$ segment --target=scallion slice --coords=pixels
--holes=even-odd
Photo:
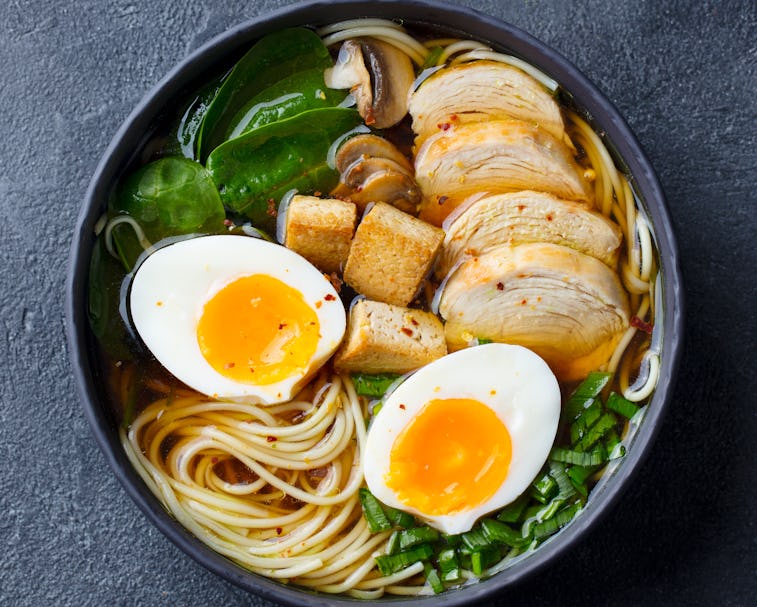
[[[541,540],[553,534],[571,521],[581,510],[581,505],[577,502],[559,512],[553,517],[540,523],[535,524],[532,529],[535,539]]]
[[[432,589],[435,594],[439,594],[445,590],[445,588],[439,573],[434,566],[427,562],[424,565],[424,570],[426,581]]]
[[[521,520],[521,516],[528,503],[528,494],[523,494],[516,500],[499,511],[496,517],[499,521],[506,523],[514,523]]]
[[[568,400],[564,408],[565,418],[573,422],[579,414],[586,408],[590,406],[612,377],[612,373],[592,372],[587,377],[574,391]]]
[[[580,466],[594,466],[605,462],[607,455],[603,446],[599,445],[589,452],[565,449],[558,447],[553,448],[550,454],[550,459],[559,462]]]
[[[570,433],[571,443],[574,444],[580,440],[597,421],[601,417],[602,413],[601,401],[595,398],[592,403],[579,414],[575,421],[571,424]]]
[[[531,495],[542,503],[546,503],[558,492],[558,486],[556,482],[548,473],[545,473],[533,482],[531,488]]]
[[[359,490],[359,497],[363,510],[364,515],[369,527],[370,531],[374,533],[378,532],[387,531],[392,528],[392,524],[386,516],[380,503],[366,487]]]
[[[636,415],[641,408],[622,396],[614,392],[612,392],[609,396],[606,403],[606,408],[619,414],[629,419]]]
[[[574,444],[575,451],[586,451],[593,447],[609,430],[614,429],[617,425],[617,419],[613,413],[605,413],[588,431],[578,442]]]
[[[376,563],[381,573],[386,576],[397,572],[419,561],[424,561],[429,559],[433,554],[433,548],[427,544],[421,544],[409,550],[390,555],[384,555],[376,557]]]
[[[561,462],[549,461],[550,474],[557,484],[559,489],[557,496],[559,498],[568,499],[574,496],[576,492],[576,490],[566,472],[565,466]]]
[[[379,398],[383,396],[389,388],[400,376],[396,374],[387,373],[374,375],[364,374],[356,374],[352,375],[352,379],[356,392],[360,395],[375,398]]]
[[[462,534],[463,543],[471,552],[491,547],[491,541],[486,536],[480,526],[476,526],[471,530]]]
[[[492,542],[500,543],[512,547],[524,547],[530,543],[532,537],[524,537],[506,524],[500,521],[493,519],[484,519],[481,523],[481,527],[486,537]]]
[[[392,555],[398,553],[400,550],[399,531],[394,531],[390,536],[387,545],[386,550],[386,554]]]
[[[455,550],[451,548],[448,548],[441,551],[438,556],[438,563],[441,574],[441,579],[445,582],[455,582],[459,580],[461,576],[460,564],[457,556]]]
[[[416,524],[414,517],[410,514],[392,507],[384,506],[383,508],[386,515],[390,522],[396,527],[400,527],[407,529],[414,527]]]
[[[439,539],[439,532],[431,527],[424,526],[422,527],[416,527],[409,529],[404,529],[399,532],[399,539],[400,549],[403,550],[422,543],[434,542]]]

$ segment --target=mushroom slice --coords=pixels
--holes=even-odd
[[[341,174],[341,181],[348,186],[353,188],[361,186],[371,174],[380,171],[392,171],[406,175],[412,179],[412,171],[408,171],[404,166],[398,163],[393,160],[381,157],[368,157],[366,158],[359,158],[349,165]]]
[[[578,165],[568,147],[537,126],[513,118],[493,121],[470,123],[450,128],[428,138],[418,151],[415,161],[416,179],[424,196],[420,218],[439,226],[446,216],[467,197],[479,192],[502,193],[529,189],[550,192],[562,198],[592,204],[591,188],[582,168]]]
[[[609,357],[629,322],[629,311],[627,297],[615,273],[597,259],[563,246],[543,243],[531,243],[514,247],[502,246],[464,262],[449,278],[440,299],[440,314],[446,320],[445,334],[450,351],[463,348],[474,338],[484,338],[528,347],[544,358],[558,377],[565,381],[575,380],[600,367]]]
[[[384,158],[393,161],[403,167],[408,174],[412,175],[413,167],[410,161],[401,153],[399,149],[386,139],[373,134],[361,134],[348,139],[339,149],[335,158],[336,169],[342,174],[352,163],[360,159],[373,157]]]
[[[455,65],[438,71],[431,76],[410,96],[409,111],[413,118],[413,130],[417,134],[416,145],[420,145],[427,137],[436,133],[446,124],[486,121],[510,117],[536,124],[559,140],[565,140],[564,124],[560,109],[553,96],[535,79],[518,68],[496,61],[481,60]]]
[[[514,245],[533,242],[544,242],[566,246],[598,259],[611,268],[616,267],[622,235],[618,226],[599,213],[587,209],[582,204],[561,199],[546,193],[531,190],[483,197],[474,202],[446,228],[446,234],[436,273],[443,278],[464,256],[479,256],[503,244]]]
[[[416,215],[421,198],[420,192],[414,180],[403,171],[391,170],[378,170],[366,174],[365,180],[352,187],[342,183],[333,191],[332,195],[348,199],[356,205],[359,212],[363,212],[369,203],[378,202],[384,202],[391,205],[404,212]]]
[[[415,74],[411,61],[407,55],[389,43],[374,38],[364,37],[345,41],[340,51],[338,60],[333,68],[329,68],[324,72],[325,84],[331,88],[349,88],[356,99],[358,110],[367,125],[377,128],[387,128],[399,122],[407,113],[408,96],[415,78]]]

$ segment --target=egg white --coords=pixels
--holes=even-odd
[[[341,342],[345,330],[346,318],[344,308],[333,286],[321,272],[301,256],[282,246],[248,236],[220,235],[187,239],[160,248],[144,260],[134,276],[129,295],[129,304],[132,321],[144,343],[165,368],[185,384],[204,394],[215,398],[254,403],[271,404],[289,400],[328,359]],[[197,326],[205,303],[222,288],[240,277],[254,274],[263,274],[273,277],[298,290],[318,318],[320,329],[317,347],[307,368],[278,382],[266,385],[237,382],[220,374],[207,362],[200,349],[197,336]]]
[[[556,378],[547,365],[538,355],[521,346],[493,343],[466,349],[447,355],[418,370],[388,396],[369,429],[363,465],[366,482],[371,492],[385,504],[412,513],[434,527],[448,534],[461,533],[470,530],[478,518],[510,503],[526,490],[546,461],[555,437],[560,413],[560,391]],[[386,485],[385,479],[390,469],[390,454],[394,441],[415,415],[432,399],[466,398],[474,399],[488,406],[507,427],[512,443],[512,457],[506,479],[491,498],[467,510],[445,515],[428,515],[400,501],[394,491]]]

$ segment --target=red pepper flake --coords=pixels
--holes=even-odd
[[[502,291],[504,290],[504,285],[502,282],[498,282],[496,285],[497,290]]]
[[[337,298],[335,296],[331,294],[327,294],[324,298],[325,301],[333,301]]]
[[[414,318],[411,317],[410,320],[413,325],[417,327],[419,325],[418,321]]]
[[[326,278],[332,285],[337,292],[340,293],[343,282],[335,271],[327,275],[325,273],[324,275]]]
[[[283,528],[281,527],[277,527],[276,530],[277,535],[281,535],[283,532]]]
[[[443,205],[448,199],[449,197],[445,195],[441,195],[443,196],[438,196],[437,199],[439,205]]]
[[[440,130],[445,131],[447,131],[450,127],[451,126],[450,124],[445,122],[446,123],[437,124],[437,126]]]
[[[230,227],[235,224],[229,219],[225,219],[223,222],[224,226],[229,227]]]
[[[289,325],[286,324],[288,323],[282,322],[280,323],[279,324],[278,329],[281,330]]]
[[[633,316],[630,321],[630,325],[648,334],[652,334],[653,325],[644,321],[637,316]]]
[[[276,217],[278,213],[277,209],[276,208],[276,203],[275,199],[271,198],[270,197],[267,201],[267,207],[266,214],[272,217]]]
[[[402,327],[401,330],[404,334],[411,337],[413,336],[413,332],[410,328],[404,327]]]
[[[455,121],[459,120],[459,118],[457,114],[453,114],[450,116],[450,120],[454,122]]]
[[[367,111],[367,115],[364,118],[364,120],[365,124],[369,126],[375,123],[376,121],[373,109],[370,106]]]
[[[527,299],[524,298],[520,303],[522,304],[520,305],[526,305],[527,303]]]
[[[399,404],[399,408],[402,410],[405,410],[406,409],[406,405],[404,404]]]
[[[254,373],[254,368],[250,367],[249,368],[250,372],[253,373]]]
[[[277,437],[269,435],[269,436],[266,437],[267,442],[271,443],[277,441]]]
[[[214,464],[218,463],[219,459],[217,456],[213,456],[211,459],[212,464]]]
[[[315,306],[318,310],[319,309],[322,307],[322,303],[320,300],[315,302]]]
[[[525,205],[518,205],[517,207],[519,212],[523,212],[524,208],[525,210]]]
[[[547,221],[553,221],[553,218],[552,214],[548,214],[546,217]]]
[[[235,363],[233,362],[229,362],[224,365],[225,370],[226,369],[230,369],[235,367]]]
[[[316,197],[320,197],[322,194],[322,192],[318,190],[317,190],[312,194]]]

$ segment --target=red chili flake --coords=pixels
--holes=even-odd
[[[288,326],[287,323],[281,322],[278,327],[279,330],[281,330],[287,326]]]
[[[448,199],[449,197],[444,195],[442,196],[438,196],[437,199],[439,205],[443,205]]]
[[[525,205],[518,205],[518,211],[521,212],[525,209]]]
[[[281,535],[283,532],[283,528],[281,527],[277,527],[276,530],[277,535]]]
[[[497,290],[502,291],[504,290],[504,285],[502,282],[498,282],[496,285]]]
[[[254,368],[250,367],[249,368],[250,372],[253,373],[254,373]]]
[[[527,303],[527,299],[523,299],[521,302],[521,305],[526,305]]]
[[[399,408],[403,410],[407,409],[406,408],[405,404],[399,404]]]
[[[316,197],[320,197],[322,194],[322,192],[318,190],[317,190],[312,194]]]
[[[548,214],[546,217],[547,221],[553,221],[553,217],[552,214]]]
[[[229,227],[233,225],[233,222],[229,219],[225,219],[223,223],[226,227]]]
[[[331,294],[327,294],[324,298],[325,301],[333,301],[337,298],[335,296]]]
[[[451,125],[448,123],[440,123],[442,124],[437,124],[437,126],[440,130],[445,131],[447,131],[450,127]]]
[[[630,321],[630,325],[648,334],[652,334],[653,325],[644,321],[637,316],[633,316]]]
[[[452,121],[456,121],[459,120],[457,114],[453,114],[450,116],[450,120]]]
[[[320,300],[315,302],[315,307],[318,309],[320,309],[322,305],[322,303]]]
[[[276,202],[273,198],[269,198],[267,201],[267,207],[266,214],[272,217],[276,217],[278,213],[277,209],[276,208]]]
[[[413,336],[413,332],[410,328],[404,327],[402,327],[401,330],[405,335],[409,336]]]
[[[212,465],[218,463],[219,459],[219,458],[215,456],[211,458]]]
[[[414,318],[411,317],[410,319],[411,323],[415,326],[417,326],[419,325],[418,321]]]
[[[343,282],[335,271],[327,275],[324,275],[329,281],[337,292],[337,293],[341,292],[341,289]]]
[[[269,435],[266,439],[269,443],[275,442],[277,441],[277,437]]]
[[[225,370],[226,369],[230,369],[235,367],[235,363],[233,362],[229,362],[224,365]]]
[[[369,107],[367,113],[367,114],[364,119],[365,124],[369,126],[375,123],[376,121],[374,113],[372,108]]]

